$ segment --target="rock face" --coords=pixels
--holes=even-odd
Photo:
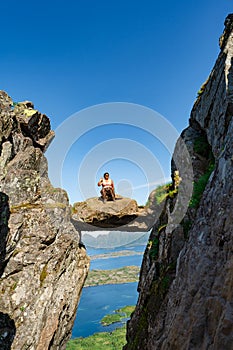
[[[191,113],[189,126],[181,135],[189,150],[192,159],[194,175],[194,191],[189,207],[185,216],[178,226],[173,230],[169,222],[169,216],[177,199],[167,197],[164,203],[164,209],[152,232],[144,256],[140,274],[139,291],[139,297],[136,309],[127,325],[127,343],[124,350],[146,349],[150,350],[161,349],[167,350],[196,349],[231,350],[233,346],[233,254],[232,250],[233,242],[232,226],[233,220],[232,208],[233,196],[233,142],[233,36],[233,15],[229,15],[225,23],[226,29],[220,40],[221,52],[207,82],[203,85]],[[178,140],[174,155],[172,165],[172,170],[176,170],[176,160],[182,157]]]
[[[47,173],[47,162],[43,154],[55,134],[50,129],[50,121],[46,116],[35,110],[31,102],[27,101],[14,106],[12,100],[5,92],[1,91],[0,96],[0,230],[1,237],[0,250],[0,269],[1,273],[0,284],[1,305],[0,322],[0,343],[1,349],[10,349],[10,344],[13,340],[12,349],[16,350],[23,349],[39,350],[54,349],[65,349],[66,343],[70,336],[80,295],[89,267],[89,260],[84,249],[80,247],[80,235],[71,223],[69,202],[65,191],[51,186]]]

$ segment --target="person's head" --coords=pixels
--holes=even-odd
[[[109,173],[107,172],[104,173],[104,178],[107,179],[109,178]]]

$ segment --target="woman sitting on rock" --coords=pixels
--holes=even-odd
[[[103,200],[104,204],[108,198],[113,199],[111,200],[115,201],[115,192],[113,180],[112,181],[109,177],[109,173],[107,172],[105,172],[103,178],[100,179],[98,183],[98,186],[102,186],[102,190],[100,192],[102,196]]]

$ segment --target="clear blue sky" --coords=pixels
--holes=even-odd
[[[14,101],[30,100],[34,102],[36,108],[50,117],[52,127],[55,131],[62,122],[78,111],[91,106],[111,102],[125,102],[137,104],[153,109],[166,118],[179,132],[187,126],[190,111],[200,87],[210,73],[219,52],[218,39],[223,30],[225,17],[233,11],[231,0],[161,1],[93,0],[19,1],[8,0],[0,3],[1,19],[1,46],[0,55],[1,89],[7,91]],[[89,130],[70,148],[64,163],[62,186],[68,191],[71,202],[84,199],[80,193],[78,172],[81,163],[92,156],[97,159],[93,149],[101,149],[100,144],[109,140],[128,140],[129,149],[134,149],[132,142],[137,142],[147,149],[144,157],[150,157],[150,151],[157,158],[165,178],[169,176],[170,169],[169,156],[165,154],[160,145],[143,130],[131,126],[117,125],[119,126],[106,125],[93,130]],[[128,186],[142,188],[139,192],[132,193],[141,204],[145,202],[148,191],[143,187],[148,180],[147,170],[132,158],[114,153],[111,161],[108,157],[102,165],[100,156],[99,167],[94,169],[96,180],[107,168],[121,191]]]

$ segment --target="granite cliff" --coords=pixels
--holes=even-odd
[[[1,237],[0,248],[0,343],[0,349],[11,349],[17,350],[22,349],[40,350],[53,349],[65,349],[66,343],[70,336],[80,295],[89,267],[89,259],[80,242],[80,235],[71,222],[69,201],[66,192],[58,188],[53,188],[48,178],[47,171],[47,161],[43,153],[48,146],[54,135],[50,128],[49,118],[35,109],[32,103],[27,101],[15,104],[5,92],[1,91],[0,96],[0,230]]]
[[[191,155],[194,178],[193,194],[185,216],[179,224],[175,226],[170,225],[170,217],[178,199],[177,195],[173,196],[167,195],[161,216],[153,228],[144,256],[140,274],[140,279],[138,287],[139,297],[136,309],[127,325],[127,344],[125,350],[147,349],[180,350],[196,349],[231,350],[233,346],[233,250],[232,214],[233,188],[232,182],[233,176],[233,26],[233,15],[229,15],[226,19],[224,32],[220,39],[220,53],[215,65],[208,79],[201,88],[191,114],[188,128],[183,131],[174,151],[172,166],[172,173],[177,169],[182,173],[182,168],[176,167],[182,157],[181,139],[184,141]]]

